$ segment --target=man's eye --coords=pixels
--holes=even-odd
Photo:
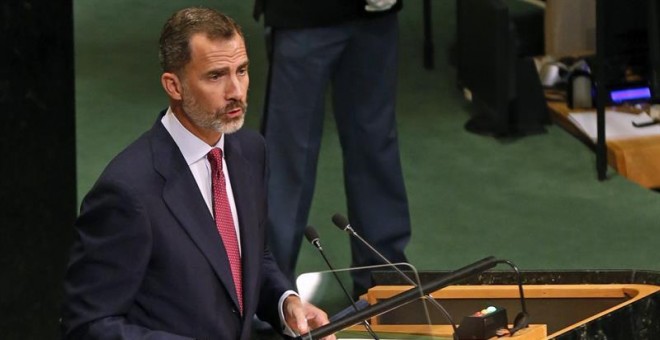
[[[247,68],[243,68],[238,70],[238,74],[243,75],[244,75],[248,73],[248,69]]]

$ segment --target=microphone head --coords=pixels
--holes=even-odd
[[[304,234],[306,238],[310,243],[315,243],[313,242],[319,240],[319,236],[317,232],[314,227],[310,226],[307,226],[305,229]]]
[[[332,220],[333,222],[339,229],[344,230],[350,225],[348,219],[342,215],[341,215],[337,213],[332,216]]]

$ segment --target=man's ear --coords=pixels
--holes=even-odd
[[[181,83],[177,75],[173,73],[168,72],[164,72],[161,76],[161,82],[163,87],[165,91],[172,99],[177,100],[182,100],[181,89]]]

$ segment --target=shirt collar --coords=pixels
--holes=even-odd
[[[189,166],[205,157],[212,148],[212,147],[207,144],[184,127],[177,118],[169,106],[168,110],[161,120],[162,123],[166,129],[170,134],[179,148],[186,161]],[[216,147],[224,150],[224,134],[222,134],[221,138],[214,147]]]

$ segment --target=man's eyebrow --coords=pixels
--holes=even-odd
[[[215,68],[209,70],[209,71],[205,73],[208,75],[223,75],[228,73],[229,71],[229,67],[225,67],[227,66],[223,67]]]
[[[228,66],[223,66],[225,67],[214,68],[205,73],[208,75],[224,75],[229,73],[230,67]],[[241,64],[237,67],[237,69],[241,69],[246,68],[249,66],[249,60],[247,60]]]

